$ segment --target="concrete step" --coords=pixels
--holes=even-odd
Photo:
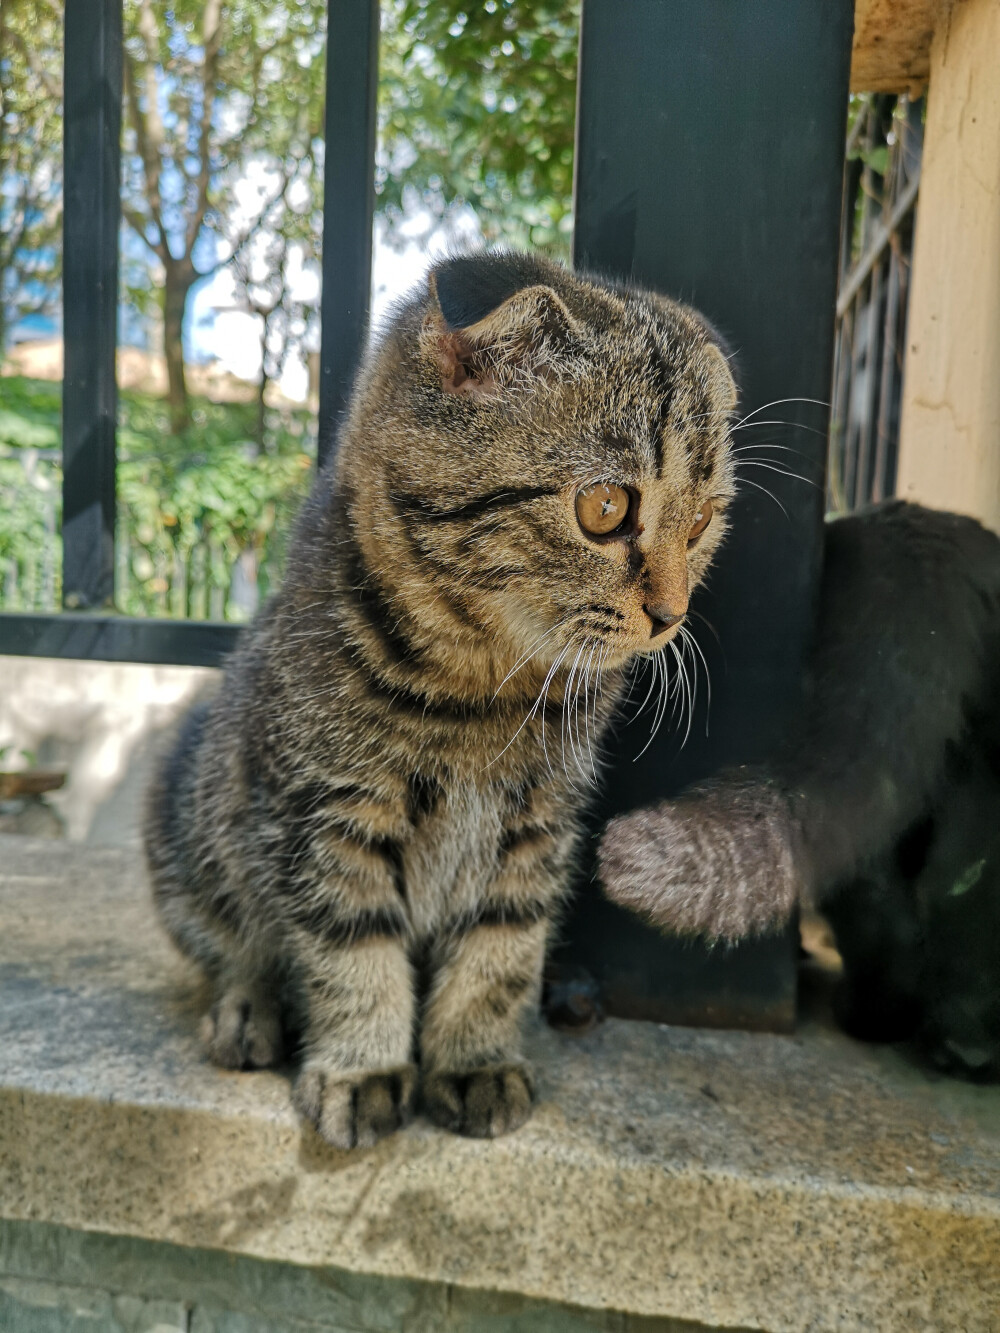
[[[632,1316],[766,1330],[995,1330],[1000,1328],[1000,1088],[964,1085],[923,1070],[905,1050],[863,1047],[838,1033],[824,1015],[808,1018],[792,1037],[703,1031],[610,1021],[580,1039],[538,1027],[529,1038],[541,1100],[530,1123],[512,1136],[487,1143],[450,1136],[422,1120],[370,1151],[347,1155],[330,1149],[298,1122],[289,1097],[291,1071],[228,1074],[206,1063],[195,1034],[204,998],[194,977],[172,952],[152,915],[142,862],[133,852],[0,837],[0,1218],[269,1261],[569,1305],[595,1314],[595,1327],[624,1329]]]

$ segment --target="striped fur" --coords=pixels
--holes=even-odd
[[[662,649],[673,632],[652,639],[646,604],[683,596],[702,578],[723,531],[734,478],[727,431],[736,393],[712,332],[695,313],[651,294],[612,288],[531,256],[468,256],[439,264],[424,289],[399,306],[361,372],[334,464],[319,476],[292,543],[284,587],[264,608],[229,664],[218,696],[187,719],[148,797],[147,842],[157,904],[174,941],[214,978],[218,998],[204,1025],[209,1054],[223,1066],[258,1066],[281,1059],[282,1031],[297,1024],[303,1035],[296,1103],[327,1140],[344,1148],[368,1145],[406,1119],[420,1079],[425,1107],[438,1122],[465,1133],[491,1136],[518,1126],[530,1112],[531,1081],[519,1058],[519,1020],[536,998],[547,937],[566,887],[577,838],[581,783],[633,656]],[[576,492],[598,479],[629,487],[639,503],[635,523],[618,539],[594,542],[576,520]],[[688,549],[693,517],[707,497],[716,505],[712,526]]]

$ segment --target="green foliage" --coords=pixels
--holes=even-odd
[[[325,0],[252,0],[223,4],[216,0],[177,0],[167,7],[149,0],[124,0],[126,116],[123,170],[123,197],[126,218],[160,258],[191,256],[203,226],[216,233],[229,248],[240,240],[230,230],[238,189],[249,161],[262,159],[279,174],[275,194],[304,168],[308,181],[322,130],[325,23]],[[305,234],[299,220],[309,209],[302,204],[289,210],[289,224],[295,235]]]
[[[49,609],[58,604],[61,588],[59,527],[61,506],[61,469],[58,462],[61,439],[61,386],[17,377],[4,377],[0,379],[0,585],[0,605],[7,610]]]
[[[49,311],[58,299],[59,259],[59,232],[61,217],[61,7],[51,0],[0,0],[0,354],[5,344],[7,331],[23,315]]]
[[[464,201],[474,206],[488,240],[500,238],[561,253],[568,251],[571,222],[579,0],[390,0],[384,5],[380,89],[380,142],[377,184],[378,202],[392,220],[402,209],[404,188],[413,187],[439,212]]]
[[[124,0],[125,127],[122,166],[123,218],[150,251],[145,276],[158,290],[162,308],[172,432],[180,435],[191,426],[191,411],[180,344],[189,293],[198,280],[229,264],[240,303],[256,314],[261,303],[269,310],[289,292],[283,275],[292,243],[299,261],[310,261],[321,232],[321,180],[317,163],[321,145],[326,5],[320,0],[229,0],[177,0],[167,7],[150,0]],[[303,338],[311,321],[289,310],[265,332],[265,378],[268,372],[267,351],[282,334],[283,346],[269,362],[280,367],[292,338]],[[125,265],[127,297],[141,313],[150,307],[142,264]],[[248,246],[267,238],[280,240],[277,250],[254,266]],[[259,287],[278,256],[280,275],[276,288],[260,294]],[[250,170],[259,187],[254,200]]]
[[[122,613],[243,619],[251,607],[233,596],[233,570],[240,561],[245,577],[265,597],[278,574],[293,515],[310,485],[313,451],[307,412],[271,413],[265,450],[254,444],[255,404],[218,404],[195,398],[191,433],[172,437],[164,400],[128,390],[121,394],[117,480],[119,505],[116,605]],[[60,385],[7,376],[0,383],[0,489],[9,500],[0,511],[0,584],[6,609],[49,609],[58,603],[58,583],[45,585],[45,569],[59,571],[58,511],[61,480],[59,441]]]

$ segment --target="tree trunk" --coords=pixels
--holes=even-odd
[[[263,320],[263,328],[261,336],[261,351],[262,361],[257,400],[257,444],[262,454],[265,450],[266,414],[265,394],[268,382],[266,357],[267,357],[268,316],[264,315]]]
[[[178,434],[190,427],[191,419],[183,350],[183,323],[187,297],[194,280],[194,274],[189,264],[174,262],[165,265],[165,280],[162,295],[164,348],[168,383],[168,400],[172,434]]]

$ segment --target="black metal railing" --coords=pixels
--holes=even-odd
[[[878,94],[864,99],[849,133],[845,163],[827,495],[829,508],[838,513],[894,494],[914,229],[920,180],[924,101]]]
[[[215,666],[236,643],[241,627],[220,622],[148,619],[114,614],[117,385],[116,381],[123,50],[123,0],[66,0],[64,42],[64,169],[63,278],[64,340],[62,526],[62,611],[51,614],[0,612],[0,651],[4,654]],[[320,463],[330,451],[365,339],[370,288],[379,20],[379,0],[328,0],[322,338],[320,358]]]

